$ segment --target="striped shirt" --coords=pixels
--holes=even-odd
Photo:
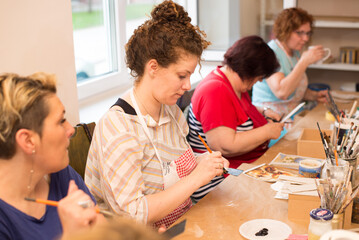
[[[207,143],[206,137],[204,133],[202,125],[196,118],[193,112],[192,108],[192,104],[191,103],[188,114],[189,134],[187,137],[187,139],[192,148],[199,150],[203,152],[207,151],[207,150],[197,135],[197,133],[201,135],[201,136],[205,141]],[[236,132],[248,131],[253,129],[253,121],[248,117],[247,121],[246,121],[242,124],[236,127]]]
[[[199,152],[206,152],[207,150],[206,148],[199,138],[197,132],[207,144],[206,136],[204,133],[202,125],[196,118],[193,112],[192,107],[192,103],[189,108],[188,117],[189,129],[189,133],[187,139],[194,151]],[[194,202],[197,202],[212,190],[220,183],[224,180],[224,176],[219,176],[212,179],[210,183],[203,186],[194,193],[191,197]],[[252,130],[253,128],[253,124],[252,120],[248,117],[247,121],[240,125],[236,127],[236,131],[238,132]]]
[[[151,143],[147,137],[139,121],[138,116],[125,113],[123,109],[118,106],[114,106],[101,118],[95,129],[93,139],[89,151],[85,176],[85,182],[98,203],[100,209],[107,209],[119,213],[122,211],[128,212],[131,216],[140,221],[147,223],[148,209],[146,195],[163,191],[164,182],[160,162]],[[190,148],[185,138],[188,132],[188,126],[182,112],[177,105],[169,106],[175,119],[181,128],[181,130],[168,112],[166,108],[162,107],[160,118],[158,123],[149,115],[143,116],[149,130],[152,140],[156,147],[161,157],[162,161],[168,163],[177,159]],[[184,209],[182,214],[190,208],[191,204],[190,199],[180,206]]]

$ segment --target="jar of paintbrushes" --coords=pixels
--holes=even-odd
[[[349,164],[353,168],[353,172],[351,176],[352,187],[355,188],[358,184],[356,180],[357,176],[357,159],[359,155],[359,120],[344,118],[338,118],[338,121],[334,125],[333,135],[331,138],[323,133],[320,128],[319,123],[317,123],[319,131],[322,141],[327,161],[327,165],[338,166],[339,160],[343,160]]]
[[[341,122],[337,122],[334,124],[333,139],[332,144],[336,147],[336,151],[338,155],[338,158],[348,162],[349,165],[353,167],[353,171],[351,177],[352,186],[353,188],[357,187],[358,183],[356,179],[357,179],[357,159],[359,155],[359,120],[352,119],[346,118],[342,118]]]
[[[353,167],[348,165],[344,160],[338,160],[338,165],[332,165],[327,163],[324,168],[326,173],[321,175],[324,177],[321,179],[316,179],[315,182],[317,186],[318,194],[320,198],[321,204],[321,208],[329,209],[333,212],[332,229],[342,229],[344,222],[344,213],[347,207],[351,204],[353,200],[356,196],[358,192],[359,188],[358,188],[353,192],[350,180],[351,174]]]

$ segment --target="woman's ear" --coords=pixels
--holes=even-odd
[[[35,138],[36,134],[32,131],[27,129],[21,129],[16,132],[15,139],[16,143],[20,149],[27,154],[31,155],[36,150],[35,147]]]
[[[146,67],[146,69],[149,75],[152,77],[155,75],[159,68],[159,65],[156,59],[151,59],[147,62]]]

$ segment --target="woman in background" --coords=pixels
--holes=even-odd
[[[68,154],[69,139],[74,132],[73,128],[66,119],[64,106],[56,95],[56,84],[54,75],[39,73],[26,77],[22,77],[15,74],[6,74],[0,75],[0,190],[0,239],[56,239],[63,234],[68,234],[83,228],[88,228],[95,223],[98,218],[94,207],[84,209],[78,204],[82,202],[93,201],[88,190],[80,176],[68,165],[69,161]],[[59,208],[24,200],[25,198],[44,199],[59,201]]]
[[[257,106],[268,107],[273,109],[281,114],[287,114],[303,100],[326,102],[327,90],[319,91],[314,91],[307,88],[308,84],[308,80],[305,72],[308,66],[316,62],[324,57],[324,51],[323,47],[319,45],[300,53],[310,40],[312,34],[313,22],[313,17],[304,10],[299,8],[289,8],[282,11],[276,19],[273,28],[275,39],[271,40],[268,44],[275,53],[280,64],[280,70],[261,82],[256,83],[253,88],[253,104]]]
[[[241,163],[245,162],[249,163],[254,161],[262,155],[267,149],[269,140],[278,138],[283,128],[283,124],[276,122],[281,118],[278,114],[271,110],[265,110],[260,107],[256,108],[251,102],[248,92],[256,82],[273,74],[279,66],[274,53],[260,37],[256,36],[250,36],[241,39],[234,43],[226,52],[224,56],[223,66],[219,66],[203,79],[196,88],[192,97],[189,112],[189,116],[188,120],[190,129],[188,139],[194,151],[200,153],[205,152],[206,149],[199,139],[197,133],[206,141],[211,149],[221,152],[230,162],[230,167],[235,168],[239,167]],[[221,176],[212,180],[210,184],[203,187],[192,197],[196,202],[225,178]],[[271,120],[267,121],[266,117]]]
[[[190,87],[190,77],[200,60],[202,52],[209,43],[204,39],[203,34],[199,29],[191,24],[191,20],[183,7],[171,1],[164,1],[152,10],[150,19],[136,29],[126,45],[126,55],[127,65],[135,79],[134,87],[121,98],[117,102],[100,120],[95,129],[93,139],[90,147],[85,176],[85,182],[95,197],[100,207],[116,212],[126,211],[138,221],[153,224],[156,228],[164,224],[168,227],[187,211],[192,205],[190,197],[193,192],[216,176],[222,175],[224,167],[228,166],[228,162],[217,152],[199,157],[195,157],[186,139],[188,131],[188,126],[182,112],[175,103]]]

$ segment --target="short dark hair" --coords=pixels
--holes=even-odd
[[[279,68],[279,64],[277,60],[276,56],[272,49],[265,43],[261,37],[257,36],[249,36],[241,39],[235,42],[226,52],[224,56],[223,64],[226,65],[239,75],[240,78],[244,81],[251,81],[255,79],[253,78],[260,77],[266,78],[271,75]]]

